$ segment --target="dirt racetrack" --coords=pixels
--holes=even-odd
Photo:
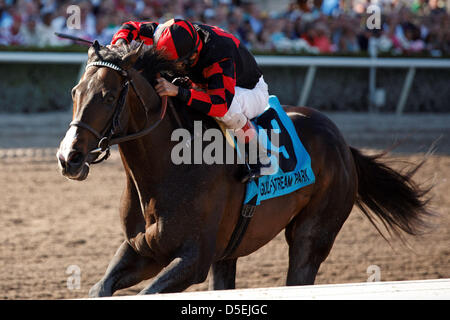
[[[86,297],[89,289],[103,274],[111,258],[123,239],[118,216],[118,205],[125,177],[117,153],[105,163],[93,167],[89,178],[83,182],[69,181],[60,175],[54,155],[55,150],[71,117],[67,112],[43,115],[0,115],[0,299],[50,299]],[[317,284],[364,282],[372,275],[370,266],[379,266],[381,281],[450,278],[450,115],[411,115],[399,118],[391,115],[343,114],[330,114],[352,145],[375,151],[388,147],[396,141],[409,137],[391,156],[395,158],[417,163],[434,140],[442,136],[436,152],[416,176],[416,181],[435,185],[432,191],[432,207],[440,216],[434,220],[435,229],[423,237],[409,239],[409,248],[396,240],[389,244],[381,238],[365,217],[355,208],[343,227],[327,260],[322,264],[316,280]],[[288,260],[284,234],[280,233],[274,240],[256,252],[239,260],[237,268],[237,288],[284,286]],[[119,291],[116,295],[135,294],[145,286],[146,282],[132,288]],[[208,289],[206,282],[190,287],[187,291]],[[76,276],[72,270],[79,270],[79,289],[73,281]]]

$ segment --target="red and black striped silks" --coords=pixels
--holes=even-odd
[[[154,32],[158,25],[158,23],[154,22],[142,22],[128,21],[123,24],[120,29],[113,37],[111,44],[115,44],[119,39],[125,39],[129,44],[133,40],[138,40],[142,41],[147,45],[153,45],[153,36]]]
[[[232,102],[235,93],[236,79],[236,70],[234,62],[230,58],[226,58],[207,67],[203,71],[203,76],[207,81],[206,91],[201,91],[194,89],[190,89],[180,88],[178,97],[187,103],[187,105],[192,107],[199,111],[215,117],[220,117],[224,116]]]
[[[113,38],[113,44],[120,38],[130,41],[135,40],[142,40],[149,45],[156,43],[158,47],[171,53],[173,59],[184,59],[186,54],[197,51],[199,55],[197,62],[190,68],[188,76],[195,84],[191,89],[181,88],[177,97],[185,102],[188,106],[211,116],[222,117],[228,111],[234,97],[236,86],[249,89],[254,88],[262,74],[253,56],[241,42],[233,35],[217,27],[188,22],[184,20],[173,19],[161,25],[153,22],[126,22]]]

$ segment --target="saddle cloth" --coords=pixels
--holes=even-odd
[[[288,194],[301,188],[309,185],[315,182],[315,177],[311,165],[311,158],[301,142],[292,121],[285,112],[276,96],[270,95],[268,106],[263,113],[252,121],[258,131],[258,135],[265,140],[265,146],[271,157],[272,164],[278,167],[274,174],[262,176],[256,180],[251,180],[247,183],[244,204],[257,205],[262,201]],[[266,137],[260,135],[265,133]]]

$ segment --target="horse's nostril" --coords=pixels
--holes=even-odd
[[[67,163],[70,165],[76,166],[81,164],[83,162],[84,158],[83,154],[80,152],[74,152],[70,154],[69,155]]]
[[[61,154],[58,154],[57,156],[59,163],[64,170],[66,167],[66,162],[64,158]]]

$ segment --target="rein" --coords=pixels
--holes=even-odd
[[[93,66],[100,67],[106,67],[116,71],[123,77],[126,79],[120,94],[116,107],[112,116],[111,122],[101,133],[80,120],[75,120],[70,123],[69,127],[74,126],[86,129],[94,135],[99,141],[97,147],[89,152],[90,154],[105,153],[103,157],[97,160],[92,161],[92,164],[100,163],[108,158],[110,154],[110,147],[117,144],[140,138],[148,134],[157,127],[164,118],[167,108],[167,96],[162,97],[162,104],[159,118],[156,122],[149,126],[148,125],[148,113],[151,108],[148,108],[127,71],[112,63],[104,61],[98,61],[87,64],[86,69]],[[146,123],[143,130],[131,134],[115,137],[114,135],[118,129],[121,129],[120,118],[124,108],[129,89],[129,85],[139,99],[141,107],[144,109],[146,116]]]

